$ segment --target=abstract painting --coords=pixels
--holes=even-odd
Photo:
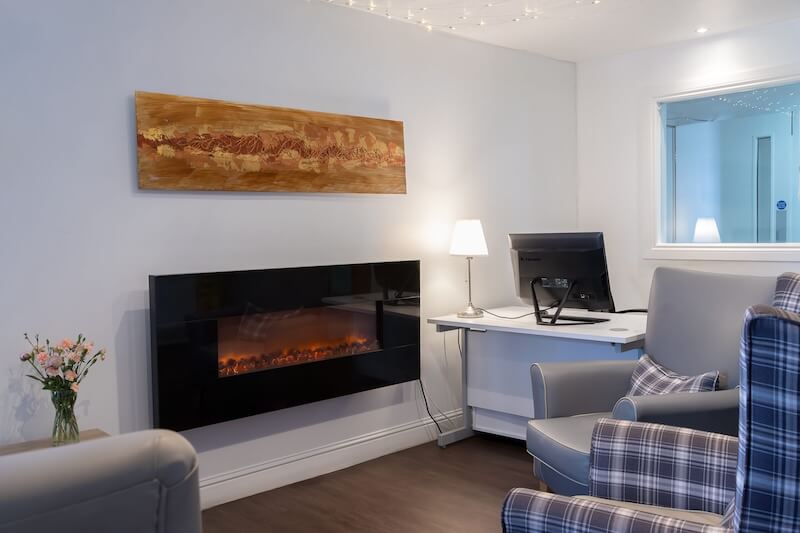
[[[139,188],[145,189],[224,191],[324,192],[339,193],[387,193],[402,194],[406,192],[403,123],[398,121],[333,114],[145,92],[136,92],[137,143]]]

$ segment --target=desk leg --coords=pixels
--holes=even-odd
[[[462,338],[462,415],[463,423],[462,427],[447,431],[439,435],[438,442],[439,447],[444,448],[448,445],[470,437],[474,435],[472,427],[473,424],[471,407],[468,405],[467,390],[467,359],[468,330],[463,328],[458,331]]]

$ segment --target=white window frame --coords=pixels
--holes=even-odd
[[[742,73],[715,83],[680,83],[656,89],[650,88],[641,101],[646,107],[646,121],[642,124],[643,138],[640,167],[643,171],[642,187],[640,191],[641,218],[640,236],[644,259],[667,260],[776,261],[800,261],[800,242],[771,243],[666,243],[661,241],[663,219],[662,184],[662,167],[663,163],[662,142],[663,127],[659,104],[732,93],[754,89],[776,86],[800,82],[800,63],[787,67]]]

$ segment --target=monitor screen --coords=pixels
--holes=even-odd
[[[564,296],[571,284],[573,288],[564,307],[614,312],[614,307],[610,286],[602,232],[585,233],[510,234],[509,238],[518,296],[527,302],[531,302],[531,281],[536,280],[536,294],[540,304],[544,307],[556,306]]]

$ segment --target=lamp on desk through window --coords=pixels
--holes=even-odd
[[[467,220],[458,220],[454,227],[451,243],[450,252],[451,255],[466,257],[468,269],[468,305],[466,310],[458,313],[458,318],[479,318],[483,316],[483,312],[473,306],[471,298],[471,260],[476,256],[484,256],[488,255],[488,251],[482,227],[480,220],[474,219]]]
[[[693,242],[698,243],[720,243],[721,240],[716,220],[712,217],[706,218],[698,218],[694,229]]]

